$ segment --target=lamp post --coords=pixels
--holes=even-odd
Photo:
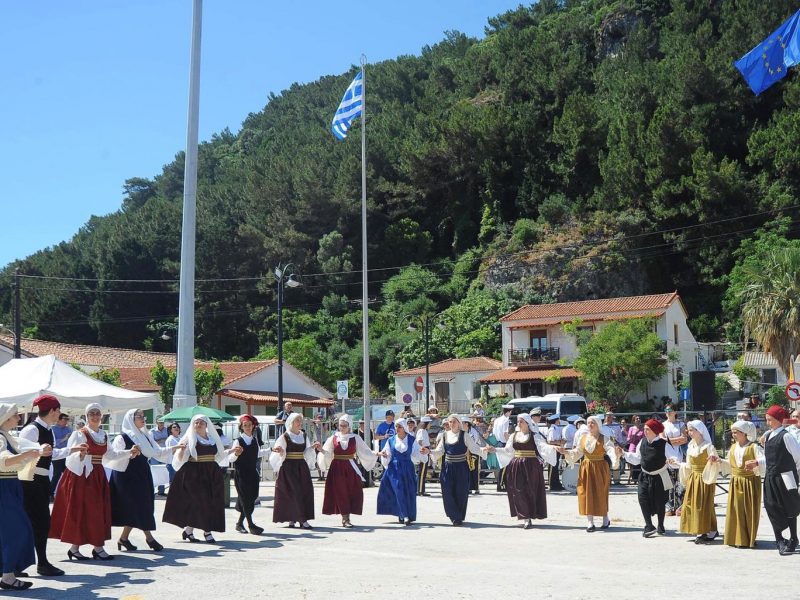
[[[284,285],[295,288],[302,284],[296,277],[293,271],[294,267],[291,263],[282,266],[279,264],[274,270],[274,275],[278,285],[277,312],[278,310],[278,338],[277,342],[278,348],[278,405],[277,412],[280,413],[284,409],[283,388],[283,348],[282,313]]]
[[[424,396],[425,408],[427,404],[430,394],[430,356],[429,352],[430,336],[434,326],[440,329],[445,329],[445,321],[441,319],[439,314],[423,314],[418,316],[411,316],[407,317],[410,321],[407,327],[408,331],[415,332],[420,327],[422,328],[425,357],[425,389]]]

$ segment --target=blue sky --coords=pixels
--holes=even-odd
[[[1,0],[0,5],[0,118],[2,122],[0,149],[0,216],[3,221],[0,266],[71,237],[91,217],[119,209],[125,178],[154,176],[185,147],[191,0]],[[248,113],[261,111],[270,92],[278,93],[296,82],[308,82],[328,74],[343,73],[365,53],[370,63],[420,51],[423,46],[441,41],[445,30],[457,30],[481,38],[488,18],[520,5],[518,0],[376,0],[344,4],[330,0],[279,2],[272,0],[204,0],[201,71],[200,140],[228,127],[235,133]]]

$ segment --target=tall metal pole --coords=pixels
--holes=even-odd
[[[284,410],[283,387],[283,350],[282,345],[283,341],[282,328],[282,311],[284,280],[284,271],[281,269],[278,281],[278,302],[277,306],[278,314],[278,338],[277,342],[278,346],[278,413]]]
[[[199,100],[202,0],[193,0],[193,11],[191,45],[188,114],[184,180],[183,216],[182,227],[177,356],[177,376],[173,402],[175,408],[197,405],[197,401],[194,377],[194,302],[196,205],[198,154]]]
[[[426,404],[429,400],[430,392],[429,369],[430,364],[429,351],[430,332],[428,319],[423,322],[424,332],[425,358],[426,359],[425,374],[426,379],[425,382],[426,396],[425,394]]]
[[[366,179],[366,75],[365,71],[366,57],[363,53],[361,57],[362,75],[362,108],[361,117],[362,121],[361,136],[362,146],[361,151],[362,173],[362,290],[363,370],[363,406],[365,426],[364,438],[366,443],[370,447],[371,429],[371,415],[369,411],[369,334],[368,303],[368,277],[367,244],[367,202]]]
[[[19,269],[15,267],[14,276],[14,334],[15,338],[14,343],[14,358],[21,358],[21,309],[20,294],[21,280],[19,274]]]

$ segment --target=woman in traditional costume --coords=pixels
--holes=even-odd
[[[547,443],[542,437],[533,434],[535,426],[529,414],[522,413],[517,416],[517,430],[510,436],[504,447],[495,448],[489,445],[483,450],[497,458],[501,467],[505,468],[505,485],[509,503],[511,516],[523,521],[523,529],[531,529],[533,519],[547,519],[546,493],[543,469],[543,461],[554,467],[558,461],[556,447]]]
[[[204,540],[208,543],[216,543],[212,531],[225,532],[225,513],[223,467],[227,465],[230,453],[238,456],[242,452],[241,448],[224,449],[223,444],[208,417],[204,415],[194,415],[187,430],[180,442],[184,447],[177,450],[173,457],[172,465],[176,472],[173,482],[169,489],[162,521],[183,528],[182,539],[192,542],[198,542],[194,535],[194,527],[204,531]]]
[[[713,456],[710,459],[718,465],[723,475],[730,475],[724,534],[723,541],[725,545],[741,548],[754,548],[760,519],[762,494],[761,478],[764,474],[763,464],[764,452],[756,442],[757,434],[755,424],[748,421],[735,421],[731,427],[733,444],[726,459]]]
[[[454,526],[461,526],[465,520],[470,487],[470,473],[467,461],[467,452],[480,456],[480,448],[470,436],[462,428],[462,423],[459,417],[451,414],[448,418],[449,428],[440,435],[436,449],[431,452],[436,460],[443,455],[444,459],[440,475],[440,482],[445,513],[451,521]]]
[[[170,448],[177,446],[180,442],[182,435],[180,423],[174,422],[169,425],[169,435],[165,442],[165,447]],[[169,484],[171,485],[175,475],[175,471],[172,466],[170,460],[166,466],[169,476]]]
[[[695,544],[708,544],[718,536],[716,514],[714,505],[715,487],[718,468],[712,457],[718,456],[705,425],[701,420],[694,420],[686,424],[690,439],[686,455],[686,461],[680,463],[678,477],[685,490],[678,531],[695,535]]]
[[[24,507],[23,491],[20,479],[33,480],[33,471],[40,456],[50,456],[52,449],[24,439],[19,439],[11,434],[18,424],[20,414],[16,404],[0,404],[0,569],[2,573],[0,588],[19,591],[32,587],[32,582],[17,579],[16,574],[25,575],[24,570],[35,563],[33,528]]]
[[[232,443],[232,448],[240,447],[242,451],[240,455],[234,455],[230,457],[234,468],[234,482],[237,492],[237,501],[235,507],[240,514],[235,528],[237,532],[261,535],[264,530],[255,524],[252,516],[260,491],[260,462],[263,457],[268,455],[270,450],[261,446],[256,431],[258,424],[256,418],[248,414],[240,416],[238,425],[240,436]],[[245,518],[248,524],[248,529],[244,529]]]
[[[132,458],[124,471],[112,471],[110,482],[112,517],[112,525],[123,529],[117,544],[119,550],[134,551],[138,549],[129,540],[129,536],[133,528],[142,530],[145,536],[147,545],[156,552],[161,551],[164,547],[154,539],[152,532],[156,527],[154,512],[153,480],[149,460],[153,459],[164,463],[172,461],[173,452],[183,446],[161,447],[154,440],[151,432],[147,429],[144,412],[140,409],[132,409],[126,413],[121,426],[122,433],[114,439],[111,448],[116,451],[131,450],[135,445],[141,453],[136,458]]]
[[[274,472],[277,473],[274,495],[273,523],[288,522],[291,529],[298,523],[302,529],[313,529],[309,521],[314,519],[314,490],[311,475],[311,468],[315,466],[317,452],[321,451],[321,444],[317,441],[313,442],[301,428],[303,420],[301,413],[292,413],[285,422],[286,431],[280,435],[273,446],[269,459]]]
[[[72,433],[67,443],[68,449],[86,444],[88,450],[71,453],[66,460],[66,469],[62,477],[53,507],[49,537],[72,545],[67,554],[70,560],[89,560],[87,556],[80,554],[80,546],[86,544],[93,545],[91,558],[107,561],[114,558],[104,550],[104,543],[111,538],[112,514],[110,488],[104,468],[124,472],[132,458],[139,456],[141,450],[135,445],[128,449],[116,449],[109,444],[106,432],[101,429],[102,417],[102,406],[92,402],[85,409],[86,425]],[[151,481],[150,494],[153,489]]]
[[[362,438],[352,432],[352,418],[345,414],[338,418],[338,431],[325,442],[317,459],[320,469],[327,472],[323,505],[323,515],[341,514],[343,528],[353,528],[349,515],[354,514],[361,515],[363,506],[363,487],[364,479],[355,460],[356,455],[367,473],[374,467],[378,454],[370,449]]]
[[[597,528],[594,521],[594,516],[602,516],[601,529],[606,529],[611,525],[608,516],[608,503],[610,483],[610,471],[607,453],[612,463],[619,461],[616,455],[613,436],[608,428],[603,427],[601,419],[594,414],[587,419],[587,430],[579,430],[580,438],[577,433],[575,446],[571,451],[555,445],[556,451],[564,455],[570,464],[576,464],[582,457],[578,478],[577,492],[579,507],[579,514],[587,517],[588,525],[585,531],[594,532]]]
[[[429,449],[418,445],[415,438],[407,432],[408,426],[408,419],[401,419],[395,422],[396,435],[390,438],[380,454],[382,463],[385,469],[381,482],[377,499],[377,515],[395,515],[401,523],[408,526],[416,520],[416,503],[417,477],[414,466],[427,459]]]

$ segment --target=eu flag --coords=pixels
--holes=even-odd
[[[800,63],[800,33],[797,26],[800,21],[800,10],[798,10],[768,37],[734,64],[741,73],[755,94],[758,95],[773,84],[786,76],[788,68]]]

